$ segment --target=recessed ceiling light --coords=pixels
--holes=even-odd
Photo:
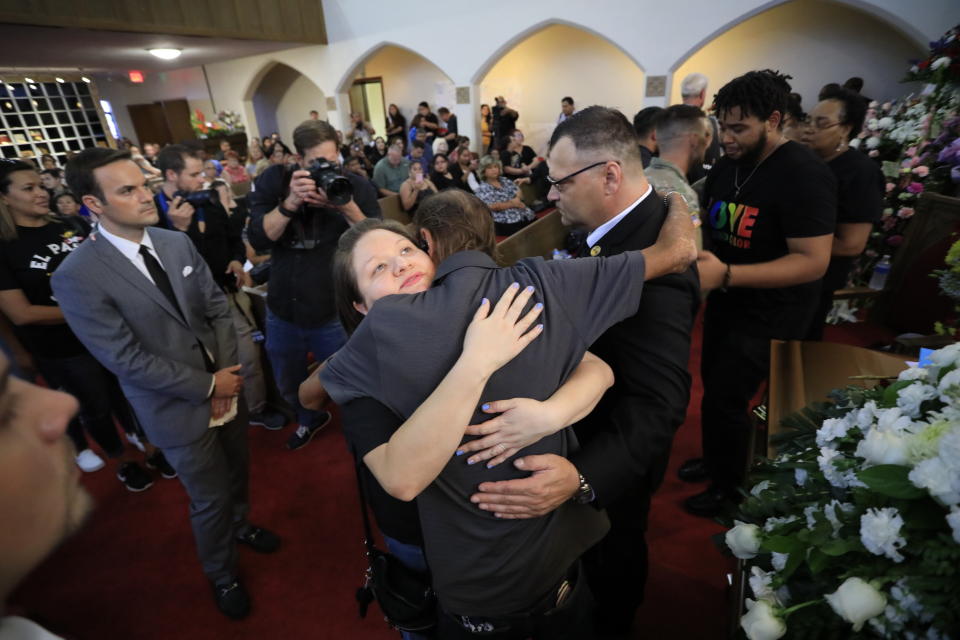
[[[32,78],[26,77],[24,79],[26,83],[33,84],[34,82],[34,80]]]
[[[66,81],[61,77],[57,76],[59,77],[55,77],[56,82],[62,84]]]
[[[82,75],[81,80],[84,82],[89,84],[92,81],[87,77]]]
[[[165,60],[171,60],[180,56],[183,50],[176,48],[152,48],[147,50],[148,52],[158,58]]]

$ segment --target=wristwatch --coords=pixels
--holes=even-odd
[[[585,478],[582,473],[578,473],[579,485],[578,489],[571,498],[572,501],[581,504],[587,504],[591,502],[595,499],[595,492],[592,486]]]
[[[297,213],[297,211],[293,211],[288,209],[284,207],[282,201],[277,208],[280,213],[284,216],[288,218],[294,217]]]

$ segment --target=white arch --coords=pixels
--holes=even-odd
[[[243,101],[250,101],[253,97],[265,77],[279,65],[283,65],[288,67],[299,73],[313,83],[325,96],[327,94],[322,89],[307,73],[288,62],[279,60],[275,58],[271,58],[253,75],[244,92],[243,97]]]
[[[915,27],[898,16],[887,11],[866,0],[823,0],[826,2],[849,7],[863,12],[886,24],[902,34],[923,49],[927,48],[927,38]],[[796,0],[769,0],[731,20],[716,29],[691,47],[670,66],[669,70],[672,78],[673,73],[694,54],[721,35],[761,13]]]
[[[387,47],[395,47],[411,53],[425,60],[440,70],[449,81],[453,83],[452,78],[448,72],[441,67],[434,61],[415,50],[409,47],[390,41],[382,41],[377,44],[369,48],[351,65],[341,77],[336,86],[336,94],[343,94],[348,92],[352,84],[353,78],[360,67],[381,50]]]
[[[551,18],[531,25],[515,35],[494,51],[480,66],[471,78],[471,84],[479,85],[487,74],[505,55],[519,44],[536,33],[550,26],[561,25],[581,30],[607,42],[628,57],[640,70],[646,74],[646,69],[634,56],[617,42],[600,32],[576,22],[557,18]]]

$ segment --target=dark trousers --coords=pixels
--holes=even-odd
[[[245,400],[240,396],[237,418],[222,426],[208,429],[201,439],[184,446],[162,448],[166,458],[175,470],[190,499],[190,518],[198,554],[204,572],[214,584],[230,581],[237,576],[237,554],[235,537],[248,527],[246,518],[249,510],[248,489],[249,452],[247,439],[248,415]]]
[[[642,602],[649,569],[647,544],[645,539],[652,492],[645,482],[634,490],[630,491],[618,501],[605,507],[611,526],[606,536],[583,555],[583,564],[590,588],[597,602],[594,618],[596,630],[605,634],[625,634],[629,632],[637,610]]]
[[[814,341],[822,340],[827,317],[833,306],[833,297],[836,290],[846,287],[851,272],[854,266],[855,258],[845,257],[833,257],[821,284],[821,289],[816,311],[809,330],[804,339]]]
[[[715,484],[731,490],[741,482],[747,462],[749,440],[752,428],[748,413],[749,403],[768,374],[770,357],[770,338],[748,335],[741,330],[743,319],[735,311],[716,304],[708,304],[705,312],[701,366],[701,373],[704,391],[701,408],[702,444],[705,463]]]
[[[34,357],[38,367],[49,387],[62,390],[76,397],[80,405],[79,421],[75,418],[68,427],[68,434],[78,451],[88,448],[84,428],[109,457],[119,457],[123,452],[123,445],[118,435],[113,418],[115,403],[121,403],[118,417],[126,422],[125,426],[134,424],[134,419],[115,377],[108,371],[89,353],[61,358]]]
[[[570,572],[568,579],[572,584],[572,590],[560,605],[555,605],[559,587],[553,589],[533,607],[529,614],[496,618],[452,614],[441,609],[438,618],[437,639],[442,640],[528,640],[590,640],[594,638],[592,614],[594,602],[587,580],[581,578],[582,572],[576,565]]]

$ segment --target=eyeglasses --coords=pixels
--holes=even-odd
[[[804,125],[811,127],[817,130],[823,131],[844,124],[838,121],[832,123],[819,119],[814,120],[809,118],[803,121]]]
[[[556,188],[558,192],[563,192],[563,184],[567,182],[579,174],[589,170],[606,164],[611,161],[600,161],[585,167],[566,176],[560,179],[553,179],[548,175],[546,178],[547,183],[552,187]]]

